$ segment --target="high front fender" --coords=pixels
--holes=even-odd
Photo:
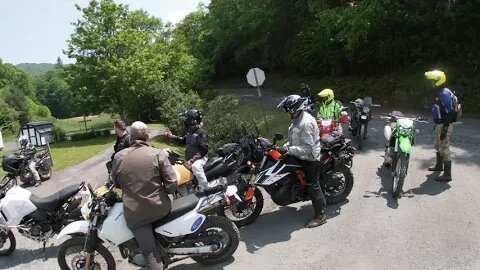
[[[401,152],[409,154],[411,153],[412,145],[410,138],[407,136],[400,136],[399,141],[399,147],[401,151]]]
[[[63,228],[57,237],[57,240],[63,237],[64,236],[74,234],[87,234],[89,229],[89,222],[84,220],[80,221],[76,221],[67,225],[67,226]]]

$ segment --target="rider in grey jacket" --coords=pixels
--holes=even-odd
[[[326,217],[325,213],[326,207],[326,200],[319,182],[320,151],[321,153],[320,139],[318,126],[315,118],[305,111],[304,99],[297,95],[290,95],[277,106],[282,108],[289,113],[292,123],[289,129],[289,142],[276,150],[283,154],[288,154],[298,159],[302,167],[309,185],[308,188],[308,194],[312,201],[312,205],[314,209],[314,218],[305,226],[309,228],[317,227],[326,223]]]

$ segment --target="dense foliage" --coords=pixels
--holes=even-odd
[[[242,77],[250,67],[258,66],[270,73],[281,74],[280,79],[294,75],[300,79],[296,81],[296,87],[303,80],[314,81],[321,77],[320,87],[345,88],[345,81],[350,81],[348,87],[352,93],[359,94],[358,88],[369,88],[368,94],[384,99],[394,96],[399,100],[403,98],[415,98],[413,91],[423,88],[423,71],[433,68],[441,68],[447,72],[450,84],[455,90],[463,92],[462,99],[471,104],[465,109],[480,111],[478,98],[479,91],[478,68],[480,56],[480,39],[477,28],[480,23],[480,1],[445,0],[405,1],[389,0],[293,0],[289,1],[279,0],[212,0],[209,6],[200,8],[186,17],[176,28],[176,36],[184,37],[195,56],[210,66],[205,69],[219,79],[231,76]],[[372,89],[381,90],[381,95]]]
[[[55,67],[55,65],[50,63],[22,63],[15,66],[25,71],[31,75],[35,76],[42,75],[49,71],[50,70]]]
[[[5,126],[7,131],[16,132],[21,124],[40,119],[47,119],[51,117],[49,108],[36,101],[34,84],[30,75],[24,71],[19,69],[12,65],[7,63],[4,64],[0,59],[0,128]]]
[[[246,0],[212,0],[208,8],[202,8],[188,16],[176,29],[187,37],[192,50],[202,57],[211,58],[216,72],[220,74],[242,71],[256,65],[272,70],[284,70],[306,74],[339,75],[359,74],[364,75],[380,74],[419,64],[454,64],[474,71],[478,64],[480,39],[476,33],[477,27],[480,23],[480,1],[426,0],[422,1],[366,0],[353,1],[271,0],[250,1]]]

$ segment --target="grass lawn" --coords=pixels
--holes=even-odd
[[[99,153],[108,147],[112,147],[115,141],[115,138],[111,136],[107,137],[99,137],[87,140],[78,141],[70,142],[61,142],[52,144],[51,147],[52,156],[54,164],[53,171],[64,169],[70,167],[79,163]]]
[[[87,121],[87,129],[98,129],[113,128],[113,123],[120,118],[116,117],[113,117],[106,115],[101,114],[101,115],[90,116],[86,117]],[[75,131],[81,132],[85,132],[85,125],[83,121],[83,117],[74,117],[76,118],[63,119],[59,119],[55,121],[54,125],[61,128],[67,132],[75,133]]]
[[[151,145],[158,148],[167,149],[174,152],[178,154],[182,157],[184,156],[185,148],[185,146],[180,145],[170,141],[162,136],[160,139],[156,139],[150,142]]]
[[[54,164],[53,169],[55,171],[61,170],[72,166],[82,162],[99,153],[105,149],[112,146],[115,141],[115,137],[99,137],[91,139],[81,141],[69,142],[63,142],[55,143],[51,145],[51,151]],[[9,153],[9,151],[0,151],[0,157]],[[3,176],[5,174],[3,170],[0,170],[0,176]]]
[[[240,117],[243,122],[247,124],[251,132],[255,131],[254,126],[254,122],[256,122],[262,136],[267,138],[272,139],[275,133],[281,133],[286,136],[288,132],[288,128],[291,122],[287,114],[280,109],[264,107],[266,113],[269,129],[268,133],[265,123],[263,115],[262,108],[259,103],[253,102],[241,101],[239,105]]]

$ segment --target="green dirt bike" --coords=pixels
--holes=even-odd
[[[422,118],[418,117],[414,118],[406,117],[399,111],[395,111],[389,114],[383,114],[382,119],[388,119],[387,124],[384,129],[384,135],[388,142],[386,146],[384,166],[389,167],[393,178],[393,197],[397,199],[401,197],[401,193],[408,170],[410,156],[414,142],[414,136],[417,131],[414,126],[414,122],[429,123]]]

